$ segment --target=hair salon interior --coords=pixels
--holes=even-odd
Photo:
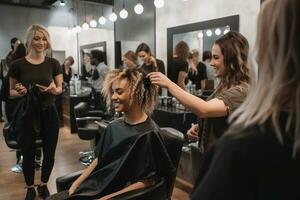
[[[254,60],[251,56],[255,46],[259,14],[266,2],[279,0],[75,0],[0,0],[0,7],[1,111],[0,164],[0,200],[41,199],[76,199],[155,200],[170,199],[174,200],[197,199],[300,199],[292,195],[287,198],[283,198],[286,193],[280,193],[269,179],[257,178],[257,174],[252,175],[260,181],[253,195],[250,191],[255,184],[251,178],[245,174],[255,169],[250,165],[244,169],[235,162],[243,162],[243,158],[236,155],[251,156],[244,151],[220,156],[221,152],[234,152],[235,148],[225,148],[225,144],[214,150],[214,146],[229,127],[230,114],[236,117],[243,112],[237,108],[246,99],[251,73],[258,74],[257,65],[253,64],[254,70],[248,70],[246,65]],[[46,70],[36,71],[37,67],[49,69],[50,82],[39,81]],[[278,172],[281,176],[275,182],[289,180],[284,173]],[[33,81],[26,86],[26,77]],[[246,162],[261,162],[262,158]],[[221,166],[211,166],[218,161]],[[264,171],[271,176],[273,171]],[[261,148],[254,144],[252,148]],[[53,100],[55,109],[51,107]]]

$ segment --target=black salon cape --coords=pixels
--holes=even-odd
[[[137,125],[128,125],[123,118],[114,121],[108,125],[104,133],[95,150],[95,154],[98,158],[99,162],[97,167],[91,175],[86,179],[69,199],[75,199],[82,196],[98,198],[103,196],[120,190],[130,184],[147,179],[155,180],[157,178],[167,176],[170,174],[174,173],[175,169],[161,138],[157,125],[149,118],[144,122]]]
[[[32,148],[35,144],[35,140],[40,134],[40,111],[41,109],[39,97],[39,89],[35,86],[30,83],[27,87],[27,94],[19,99],[13,112],[12,116],[12,120],[9,125],[9,140],[15,140],[22,149]]]

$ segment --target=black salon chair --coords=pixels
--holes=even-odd
[[[85,102],[81,102],[74,107],[74,112],[78,133],[78,137],[83,140],[89,140],[91,143],[91,148],[92,150],[95,145],[96,141],[98,141],[100,136],[99,137],[99,132],[98,130],[99,128],[95,121],[101,121],[103,117],[100,117],[102,113],[95,111],[90,111],[89,109],[89,105]],[[90,150],[91,151],[80,152],[81,158],[80,156],[79,160],[83,165],[88,165],[93,161],[94,157],[94,153]]]
[[[192,167],[193,183],[195,183],[195,182],[198,177],[200,170],[200,169],[202,166],[203,161],[204,157],[204,154],[198,146],[198,144],[197,143],[193,143],[189,146],[191,146],[191,155]]]
[[[11,149],[15,151],[21,150],[20,149],[20,147],[15,139],[9,135],[9,125],[5,125],[3,129],[3,134],[6,145]],[[35,144],[36,149],[38,149],[42,147],[42,142],[41,138],[37,138],[39,139],[36,139]],[[22,170],[21,166],[19,166],[20,168],[18,172],[22,172]],[[13,170],[13,168],[17,166],[15,165],[14,165],[11,170],[15,172],[17,171]],[[17,165],[19,164],[17,160]]]
[[[175,182],[176,178],[177,169],[179,162],[181,154],[183,144],[184,140],[184,137],[182,133],[172,128],[162,128],[160,132],[170,157],[176,169],[174,173],[165,178],[161,178],[155,185],[150,187],[136,190],[124,193],[115,197],[111,198],[111,200],[170,200]],[[60,177],[56,179],[57,192],[63,191],[68,189],[75,180],[80,176],[83,171],[79,171],[74,173]]]

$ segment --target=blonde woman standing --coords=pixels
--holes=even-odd
[[[14,62],[9,72],[10,82],[10,96],[17,98],[25,98],[29,92],[30,88],[35,87],[38,92],[37,97],[40,108],[37,114],[40,118],[40,133],[39,133],[42,140],[43,160],[41,174],[41,183],[38,185],[37,190],[41,198],[46,199],[49,195],[47,185],[54,163],[55,150],[56,148],[58,138],[59,122],[57,112],[55,106],[55,96],[61,94],[62,90],[62,70],[58,61],[52,58],[46,57],[46,52],[51,50],[50,36],[47,30],[42,25],[31,25],[26,32],[26,44],[28,51],[28,55]],[[35,147],[35,139],[36,135],[34,133],[35,127],[29,127],[27,121],[29,119],[23,118],[20,123],[23,128],[23,139],[19,141],[23,155],[23,171],[25,179],[27,191],[25,200],[30,200],[35,198],[36,194],[34,187],[34,169]]]
[[[258,83],[253,82],[247,99],[231,117],[234,124],[216,146],[210,151],[205,162],[204,167],[200,174],[199,181],[190,199],[194,200],[199,199],[204,200],[227,199],[236,200],[240,199],[247,200],[258,200],[281,199],[296,200],[300,199],[299,185],[300,175],[300,71],[300,44],[299,40],[300,28],[300,0],[266,0],[263,4],[259,15],[258,22],[256,50],[257,54],[256,60],[258,65]]]

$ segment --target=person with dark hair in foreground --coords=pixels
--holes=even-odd
[[[112,102],[115,112],[124,112],[124,117],[112,121],[107,127],[95,149],[96,158],[91,164],[73,184],[68,191],[63,191],[50,197],[49,200],[73,199],[82,199],[86,200],[99,198],[103,200],[109,199],[122,193],[151,186],[156,183],[157,179],[162,177],[163,174],[174,173],[175,169],[161,138],[158,126],[151,120],[150,115],[154,108],[157,96],[157,89],[145,76],[140,69],[136,68],[133,69],[125,68],[122,70],[113,70],[107,74],[104,84],[103,92],[107,100],[108,108]]]
[[[231,117],[232,126],[212,149],[207,154],[194,191],[191,196],[191,200],[217,200],[221,199],[242,200],[300,200],[300,194],[299,186],[300,174],[300,81],[300,44],[299,40],[300,28],[300,0],[266,0],[262,5],[258,19],[256,50],[257,54],[256,60],[259,67],[257,81],[252,83],[249,94],[245,101]]]

